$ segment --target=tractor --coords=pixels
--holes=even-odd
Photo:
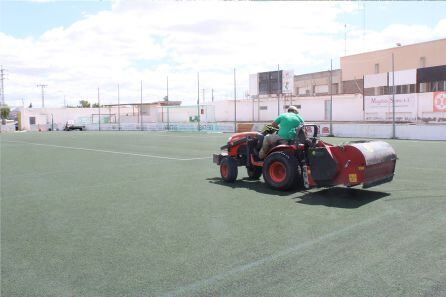
[[[331,187],[341,185],[348,187],[352,187],[360,185],[364,188],[369,188],[381,184],[392,181],[394,175],[397,157],[394,149],[387,143],[383,141],[353,141],[339,145],[334,145],[319,139],[319,127],[315,125],[302,125],[296,129],[296,136],[294,140],[280,142],[267,153],[266,157],[262,161],[258,156],[265,134],[272,132],[246,132],[233,134],[225,145],[221,147],[221,154],[213,154],[213,162],[219,165],[222,179],[226,182],[232,183],[237,179],[238,167],[245,166],[249,179],[258,179],[262,176],[267,185],[273,189],[280,190],[287,190],[295,188],[306,189],[321,187]]]

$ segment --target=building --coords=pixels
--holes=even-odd
[[[437,40],[396,47],[341,57],[340,62],[342,73],[342,82],[348,82],[354,80],[360,80],[366,75],[390,72],[392,71],[392,53],[394,57],[394,67],[395,71],[446,65],[446,38]]]
[[[332,71],[324,71],[312,73],[297,75],[294,76],[294,94],[301,97],[310,96],[317,96],[326,95],[330,94],[330,80],[332,84],[332,94],[338,94],[342,92],[340,92],[341,80],[341,69],[336,69]]]

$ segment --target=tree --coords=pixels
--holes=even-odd
[[[78,107],[85,108],[90,108],[91,106],[91,104],[86,100],[80,100],[79,102],[80,106]]]
[[[1,111],[0,112],[2,121],[2,125],[5,125],[6,124],[6,120],[9,116],[10,112],[10,108],[6,105],[5,105],[1,107]]]
[[[98,103],[95,103],[91,106],[94,108],[102,107],[102,104],[100,107]]]

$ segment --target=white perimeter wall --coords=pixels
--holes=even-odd
[[[393,128],[392,124],[375,124],[367,123],[369,124],[347,123],[334,123],[332,132],[334,136],[339,137],[371,138],[392,138],[393,134]],[[446,125],[436,124],[422,125],[404,124],[397,124],[395,127],[395,132],[396,138],[400,139],[423,140],[446,140]],[[329,133],[329,124],[325,123],[320,124],[322,136],[327,136]]]
[[[92,115],[98,115],[100,109],[96,108],[19,108],[18,110],[21,115],[21,122],[22,130],[30,130],[31,128],[29,117],[35,117],[36,121],[36,125],[46,125],[51,124],[52,119],[54,124],[61,127],[67,123],[72,124],[82,124],[82,121],[86,120],[91,121]],[[132,108],[125,108],[121,107],[121,121],[126,121],[126,116],[123,114],[129,114],[129,121],[132,121],[138,117],[132,116]],[[117,108],[101,108],[101,115],[110,114],[117,114]],[[97,122],[98,116],[95,116]]]
[[[278,102],[277,98],[265,98],[261,99],[251,99],[237,100],[237,121],[272,121],[278,116]],[[293,97],[281,98],[279,104],[279,113],[286,112],[285,105],[301,105],[300,113],[306,121],[322,121],[328,118],[328,108],[326,116],[325,102],[329,102],[330,96],[318,96],[316,97]],[[363,104],[362,95],[337,95],[333,96],[333,121],[358,121],[363,120]],[[215,113],[216,121],[234,121],[234,100],[220,101],[212,103],[215,107]]]

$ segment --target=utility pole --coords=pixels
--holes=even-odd
[[[0,84],[1,98],[1,106],[3,106],[5,105],[4,92],[4,71],[3,66],[0,66],[0,78],[1,86]]]
[[[118,83],[117,87],[117,91],[118,107],[118,128],[119,132],[121,130],[120,117],[120,87]]]
[[[236,90],[236,70],[234,67],[234,131],[236,134],[237,130],[237,113]]]
[[[44,105],[44,88],[48,86],[48,85],[43,84],[39,84],[36,86],[41,88],[41,90],[42,104],[42,108],[46,107]]]
[[[141,125],[143,125],[142,112],[142,81],[141,79],[140,90],[140,128],[141,132],[143,130],[143,126]]]
[[[198,131],[200,131],[200,90],[199,75],[199,71],[197,74],[197,104],[198,126]]]
[[[98,128],[100,132],[101,130],[101,115],[100,100],[100,91],[98,86],[97,101],[98,99],[98,115],[99,113]]]
[[[330,127],[329,136],[334,136],[333,133],[333,125],[332,120],[333,114],[332,110],[333,106],[332,85],[333,87],[332,78],[332,60],[331,58],[330,67]]]
[[[394,66],[394,53],[392,53],[392,123],[393,121],[392,128],[392,138],[394,139],[396,138],[396,134],[395,117],[395,85]]]
[[[214,103],[214,91],[212,87],[211,92],[212,103],[213,101]]]
[[[279,93],[280,95],[279,86],[280,88],[279,81],[279,71],[280,73],[279,68],[280,70],[279,65],[278,63],[277,74],[277,112],[279,117],[280,113],[280,100]]]
[[[170,112],[169,107],[169,79],[167,75],[166,82],[166,90],[167,96],[166,94],[167,108],[167,130],[170,131],[170,119],[169,110]]]

